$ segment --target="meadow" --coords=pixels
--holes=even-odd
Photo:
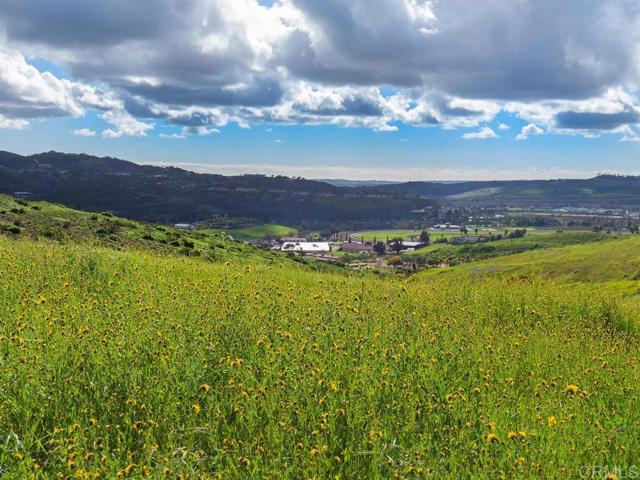
[[[238,240],[261,240],[267,237],[277,238],[285,236],[296,236],[298,233],[297,229],[283,225],[271,224],[267,224],[241,228],[228,229],[224,232]],[[212,232],[217,233],[223,232],[220,230]]]
[[[577,245],[592,242],[602,242],[619,239],[620,236],[609,234],[590,232],[563,232],[532,235],[528,233],[523,237],[517,238],[504,238],[500,240],[468,244],[434,243],[429,246],[403,254],[412,260],[419,256],[425,265],[438,265],[443,264],[454,265],[508,255],[516,254],[534,250],[551,249],[571,245]]]
[[[355,232],[351,234],[352,239],[359,241],[371,242],[375,241],[384,241],[399,238],[405,240],[413,240],[418,241],[422,230],[369,230],[367,231]],[[465,235],[458,230],[444,230],[430,228],[426,229],[429,234],[431,242],[441,239],[450,239],[453,237],[460,237]],[[520,227],[499,228],[481,227],[477,227],[477,235],[493,235],[504,234],[505,230],[510,231]],[[555,233],[555,230],[549,230],[527,227],[527,235],[543,235]],[[468,231],[467,235],[476,236],[475,227],[468,227]]]
[[[555,240],[555,247],[551,248],[550,242],[555,237],[547,237],[547,247],[530,251],[497,257],[447,268],[426,270],[419,275],[426,279],[431,278],[465,279],[492,276],[539,278],[548,278],[567,283],[626,283],[630,287],[637,287],[640,279],[640,237],[633,235],[616,236],[595,234],[561,234]],[[561,238],[567,238],[576,244],[562,244]],[[517,244],[526,239],[518,239]],[[565,235],[572,237],[561,237]]]
[[[140,250],[121,251],[87,242],[57,242],[0,236],[0,466],[6,479],[174,478],[577,478],[588,468],[606,465],[628,471],[640,459],[640,388],[637,307],[591,284],[566,285],[538,278],[416,276],[409,278],[311,271],[292,262],[271,263],[229,258],[220,261]]]

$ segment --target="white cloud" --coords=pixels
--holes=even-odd
[[[623,135],[620,141],[625,142],[636,142],[640,141],[640,134],[635,130],[629,126],[625,126],[620,128],[618,133]]]
[[[107,129],[103,130],[102,135],[105,138],[110,138],[108,139],[119,138],[123,136],[124,135],[120,132],[116,131],[112,129]]]
[[[124,136],[146,136],[148,130],[153,129],[153,126],[138,120],[123,109],[116,109],[107,111],[101,114],[101,118],[115,127],[115,129],[108,129],[103,131],[102,135],[106,138],[118,138]]]
[[[532,103],[510,102],[504,106],[504,110],[530,123],[543,126],[548,133],[560,134],[581,135],[588,138],[603,132],[618,134],[624,133],[621,129],[640,122],[640,105],[635,97],[618,87],[608,89],[601,95],[580,100],[551,100]]]
[[[102,134],[107,137],[144,136],[157,124],[185,127],[184,134],[210,135],[231,122],[245,128],[255,124],[323,124],[396,132],[398,122],[419,127],[476,128],[493,121],[502,110],[552,133],[594,137],[604,131],[621,136],[618,126],[640,124],[638,103],[631,93],[640,85],[640,10],[628,0],[542,0],[530,1],[478,0],[470,12],[467,0],[279,0],[267,7],[257,0],[193,0],[176,5],[175,0],[109,0],[57,2],[60,28],[51,28],[51,19],[39,0],[0,3],[0,104],[1,124],[27,126],[29,119],[56,116],[81,117],[92,109],[111,125]],[[24,59],[27,54],[61,64],[68,79],[38,70]],[[479,138],[484,129],[462,138]],[[495,128],[505,130],[509,126],[502,123]]]
[[[36,118],[39,110],[42,116],[63,115],[81,116],[84,112],[81,102],[77,99],[74,90],[79,84],[65,80],[59,79],[49,72],[42,72],[28,63],[23,55],[14,51],[0,50],[0,90],[2,94],[0,98],[1,108],[6,109],[12,109],[18,114],[23,113]]]
[[[90,129],[86,128],[82,128],[80,129],[75,129],[71,131],[72,135],[76,136],[89,137],[94,137],[96,136],[96,132]]]
[[[175,139],[182,140],[187,138],[187,136],[185,135],[176,133],[168,134],[167,134],[162,133],[158,135],[159,138],[168,139]]]
[[[500,130],[509,130],[510,128],[509,126],[504,123],[500,123],[497,128]]]
[[[489,127],[485,127],[480,130],[476,132],[472,132],[463,134],[462,137],[464,139],[483,139],[498,138],[498,135]]]
[[[517,135],[516,140],[526,140],[531,136],[544,134],[544,130],[534,124],[530,123],[522,128],[521,132]]]
[[[12,119],[8,118],[1,114],[0,115],[0,128],[5,129],[14,129],[18,130],[26,128],[29,124],[28,120],[20,119]]]
[[[201,136],[211,135],[215,135],[220,134],[220,130],[216,128],[209,128],[205,126],[195,126],[193,127],[183,127],[181,135],[184,136],[191,134]]]
[[[124,103],[112,92],[102,90],[90,85],[59,78],[49,72],[42,72],[28,62],[22,53],[0,48],[0,124],[7,128],[25,128],[29,123],[28,119],[64,116],[80,117],[85,115],[88,109],[101,110],[100,116],[116,128],[103,131],[103,136],[113,138],[125,135],[143,136],[152,126],[136,119],[126,111]],[[71,134],[78,136],[95,136],[96,132],[86,129],[76,129]]]

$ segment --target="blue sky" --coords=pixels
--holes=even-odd
[[[0,148],[25,154],[53,150],[115,156],[142,163],[172,164],[202,172],[288,174],[308,177],[395,180],[588,177],[600,171],[639,174],[640,105],[636,97],[640,65],[634,52],[640,49],[635,27],[640,17],[639,9],[624,0],[511,3],[479,0],[471,9],[463,1],[435,2],[427,0],[326,0],[195,0],[187,6],[168,0],[132,4],[123,0],[57,3],[61,29],[46,29],[50,21],[37,0],[25,0],[16,5],[0,5],[0,61]]]

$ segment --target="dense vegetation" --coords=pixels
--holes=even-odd
[[[368,188],[363,190],[389,194],[412,196],[418,195],[436,199],[444,202],[470,205],[505,206],[552,206],[565,207],[570,205],[615,208],[640,206],[640,177],[636,176],[601,175],[590,179],[525,180],[517,181],[479,181],[444,183],[415,181],[400,184],[382,185]]]
[[[419,274],[410,278],[316,272],[290,261],[265,262],[261,253],[231,256],[220,262],[139,247],[121,250],[81,238],[55,241],[24,233],[0,235],[0,465],[6,478],[425,478],[577,478],[585,466],[610,465],[626,469],[640,457],[640,386],[636,296],[586,283],[570,285],[539,279],[542,272],[562,267],[573,272],[593,264],[582,278],[633,281],[625,275],[637,271],[639,239],[629,238],[528,252],[533,266],[528,279],[519,274],[473,278],[448,268],[449,275]],[[501,256],[500,262],[523,255]]]
[[[278,262],[287,261],[283,256],[270,251],[256,249],[237,241],[233,241],[223,232],[216,232],[204,230],[184,230],[171,227],[139,222],[116,217],[109,213],[89,213],[45,202],[29,202],[0,194],[0,234],[8,235],[15,238],[28,237],[34,239],[47,239],[59,242],[87,242],[121,250],[152,250],[160,253],[202,257],[208,260],[224,260],[235,258],[252,261]]]
[[[338,225],[380,226],[394,221],[415,219],[414,210],[434,205],[433,201],[396,195],[363,192],[346,187],[342,188],[316,181],[294,178],[257,175],[227,176],[195,173],[172,167],[143,166],[110,157],[100,158],[87,155],[75,155],[51,152],[28,156],[23,156],[0,151],[0,193],[26,191],[33,194],[33,199],[50,201],[89,211],[110,211],[118,216],[162,223],[192,222],[231,217],[249,218],[256,223],[281,223],[287,225],[305,225],[310,228]]]

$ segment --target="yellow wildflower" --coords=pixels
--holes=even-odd
[[[575,394],[578,392],[579,388],[577,385],[573,384],[568,384],[565,390],[565,391],[570,394]]]

